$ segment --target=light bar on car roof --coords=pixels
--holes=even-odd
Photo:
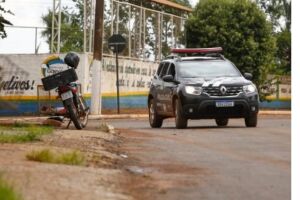
[[[171,49],[171,52],[174,53],[218,53],[223,51],[222,47],[214,47],[212,48],[187,48],[175,49]]]

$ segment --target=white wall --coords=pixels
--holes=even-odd
[[[0,55],[0,96],[3,97],[5,96],[16,97],[24,96],[29,97],[36,97],[37,93],[37,85],[42,85],[41,80],[42,76],[41,69],[41,65],[44,59],[50,55],[48,54],[31,55],[29,54],[19,54],[17,55]],[[150,62],[135,61],[123,59],[119,59],[119,66],[120,72],[119,76],[120,80],[120,92],[126,93],[131,92],[144,92],[148,91],[148,84],[150,83],[153,73],[155,73],[158,64]],[[103,65],[101,78],[101,85],[103,93],[112,93],[116,92],[116,82],[115,61],[115,57],[103,57]],[[80,54],[80,64],[77,70],[79,81],[83,85],[83,94],[91,94],[91,64],[92,59],[90,55]],[[61,55],[62,59],[65,55]]]

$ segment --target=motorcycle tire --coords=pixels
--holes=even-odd
[[[69,114],[69,116],[73,123],[76,128],[77,129],[79,130],[83,128],[83,127],[79,120],[79,116],[76,108],[72,99],[71,102],[70,102],[65,105],[67,110]]]
[[[81,95],[78,99],[79,101],[78,110],[79,108],[80,117],[79,115],[79,120],[81,124],[82,128],[86,127],[86,126],[88,122],[88,117],[90,110],[85,101],[83,97]]]

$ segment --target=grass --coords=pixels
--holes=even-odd
[[[21,143],[26,142],[37,141],[41,139],[39,138],[43,135],[49,134],[53,132],[53,127],[47,126],[38,125],[22,124],[16,123],[16,124],[8,126],[4,126],[0,125],[0,143]]]
[[[84,165],[85,163],[85,159],[84,155],[80,152],[75,150],[74,151],[61,153],[55,152],[48,149],[45,149],[37,151],[32,151],[26,155],[26,157],[28,160],[41,162],[52,163],[60,164],[75,165]]]
[[[15,192],[14,188],[10,185],[0,176],[0,199],[7,200],[20,200],[22,199],[20,195],[19,194]]]

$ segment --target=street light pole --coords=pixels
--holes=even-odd
[[[119,85],[120,87],[119,82],[119,70],[118,55],[119,51],[118,49],[118,45],[116,45],[115,49],[116,47],[116,78],[117,94],[117,113],[120,114],[120,100]]]
[[[95,23],[94,44],[93,62],[92,67],[92,89],[91,94],[92,92],[91,99],[91,114],[101,114],[101,74],[102,62],[103,32],[103,28],[104,6],[104,1],[96,1],[96,5],[95,6],[96,10],[95,17]]]

